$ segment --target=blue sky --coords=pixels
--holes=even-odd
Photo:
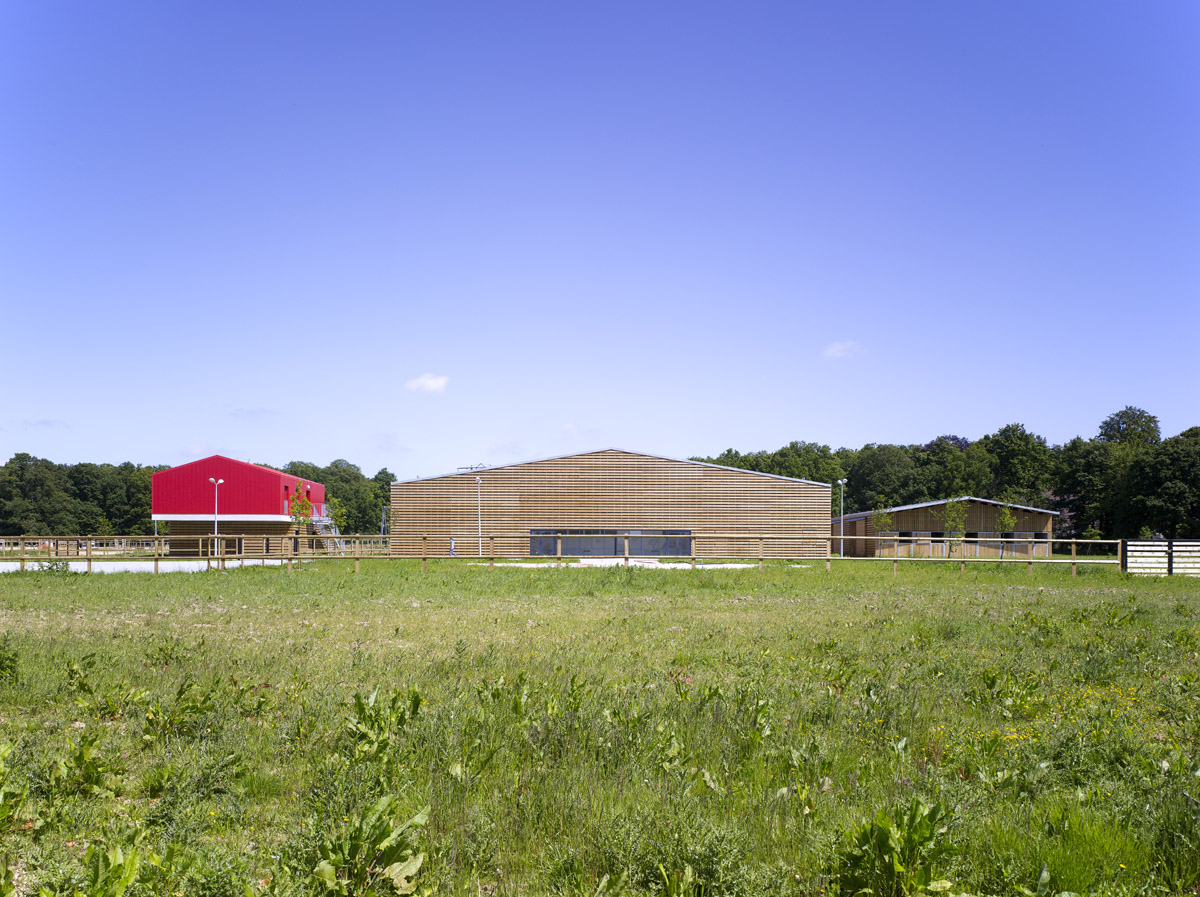
[[[1131,403],[1158,415],[1166,436],[1200,423],[1196,362],[1200,323],[1200,5],[1188,2],[646,3],[40,3],[0,4],[0,313],[5,379],[0,407],[0,456],[22,451],[57,460],[177,464],[214,452],[267,463],[347,458],[371,474],[384,465],[400,478],[611,446],[677,456],[776,448],[795,439],[837,445],[924,442],[944,432],[976,438],[1015,421],[1055,442],[1093,434],[1104,416]]]

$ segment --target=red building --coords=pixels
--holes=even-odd
[[[207,554],[212,541],[198,538],[216,531],[238,538],[226,540],[225,552],[278,553],[283,551],[283,537],[299,535],[292,514],[298,494],[311,503],[311,521],[303,534],[321,534],[327,524],[325,487],[321,484],[254,464],[215,455],[152,474],[152,520],[166,522],[171,539],[171,554]]]

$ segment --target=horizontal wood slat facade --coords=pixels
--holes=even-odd
[[[530,556],[530,530],[689,530],[696,557],[825,557],[830,516],[830,486],[691,462],[668,459],[617,450],[606,450],[394,484],[391,489],[390,553],[400,556],[446,556],[453,537],[458,555],[479,554],[479,517],[482,513],[483,554],[504,557]],[[482,480],[477,496],[476,476]]]
[[[307,538],[297,538],[296,525],[290,522],[277,522],[222,520],[217,526],[225,544],[219,552],[230,556],[241,553],[278,555],[283,556],[288,553],[284,538],[292,538],[291,554],[306,553]],[[213,525],[211,521],[168,521],[168,532],[171,538],[169,556],[176,557],[209,556],[213,551]],[[310,524],[300,536],[316,535],[316,529]],[[243,540],[239,552],[238,538]]]

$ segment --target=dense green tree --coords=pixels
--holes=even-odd
[[[1135,444],[1147,446],[1157,445],[1161,440],[1159,422],[1156,416],[1133,406],[1127,406],[1121,410],[1110,415],[1101,423],[1097,439],[1103,442],[1125,444]]]
[[[1154,446],[1143,463],[1133,470],[1130,502],[1135,512],[1137,522],[1168,538],[1200,538],[1200,427],[1193,427]]]
[[[979,442],[994,460],[991,480],[984,498],[1012,500],[1029,505],[1037,505],[1043,501],[1053,482],[1053,458],[1045,438],[1027,431],[1022,424],[1016,423],[1003,427],[994,434],[983,437]]]
[[[70,482],[61,466],[21,452],[10,459],[0,471],[0,535],[39,535],[74,534],[82,531],[82,525],[88,516],[87,511],[71,494]]]
[[[1112,445],[1103,442],[1076,437],[1054,451],[1053,487],[1054,497],[1053,506],[1061,515],[1056,522],[1056,534],[1065,537],[1082,538],[1087,531],[1112,532],[1111,508],[1106,494]]]
[[[870,444],[859,450],[852,465],[846,472],[846,513],[907,504],[923,501],[929,497],[918,475],[918,468],[911,451],[905,447],[887,444]]]
[[[971,443],[958,437],[940,437],[916,452],[917,476],[921,484],[921,490],[932,500],[937,500],[967,496],[983,496],[990,484],[995,460],[981,443]]]

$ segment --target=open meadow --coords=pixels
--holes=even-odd
[[[1112,570],[975,566],[960,576],[957,566],[858,564],[717,571],[479,567],[453,562],[364,561],[360,575],[345,562],[319,560],[289,574],[277,567],[191,574],[89,576],[47,571],[0,575],[0,835],[5,862],[0,894],[175,895],[432,893],[454,895],[707,895],[913,893],[938,889],[979,894],[1192,893],[1200,877],[1200,584],[1195,580],[1138,580]]]

